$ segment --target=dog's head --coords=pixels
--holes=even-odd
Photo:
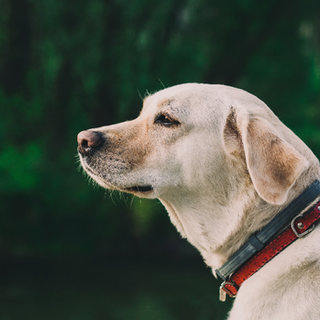
[[[212,161],[217,162],[219,157],[221,162],[223,157],[223,149],[218,137],[224,110],[211,107],[219,101],[210,101],[205,88],[195,85],[183,85],[167,89],[145,98],[141,114],[137,119],[119,124],[81,132],[78,136],[80,158],[84,169],[95,180],[104,187],[132,193],[138,196],[153,198],[159,198],[183,188],[184,185],[200,187],[196,182],[199,178],[207,179],[208,172],[200,172],[199,166],[207,168],[211,166],[213,171]],[[216,166],[217,175],[221,169]]]
[[[135,120],[81,132],[78,136],[79,152],[82,165],[86,173],[103,187],[128,192],[141,197],[161,199],[170,213],[170,217],[180,232],[201,250],[209,250],[204,242],[209,243],[211,249],[220,242],[223,229],[225,240],[240,223],[244,211],[248,209],[250,204],[258,201],[273,205],[282,205],[287,201],[290,190],[300,176],[309,167],[310,162],[317,163],[316,159],[303,142],[284,126],[265,104],[254,96],[242,90],[220,85],[184,84],[165,89],[147,97],[144,101],[142,112]],[[214,231],[208,231],[209,226],[214,224],[217,237],[209,236]],[[230,213],[236,207],[237,213]],[[202,236],[206,241],[199,240]]]
[[[208,185],[223,185],[229,183],[230,164],[237,162],[242,165],[243,170],[248,172],[257,192],[266,201],[275,204],[281,204],[285,202],[289,190],[298,176],[309,165],[305,158],[288,141],[288,132],[263,102],[250,94],[241,90],[224,86],[191,84],[185,84],[166,89],[146,98],[140,116],[135,120],[81,132],[78,136],[80,158],[83,167],[89,175],[103,187],[132,193],[139,196],[153,198],[162,198],[177,191],[181,192],[185,189],[198,188]],[[205,179],[204,183],[198,182]]]

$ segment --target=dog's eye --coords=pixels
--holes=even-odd
[[[164,126],[171,126],[178,125],[179,123],[178,121],[173,119],[167,115],[165,114],[159,114],[156,118],[154,122],[154,123],[163,125]]]

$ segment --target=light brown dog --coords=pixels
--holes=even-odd
[[[315,180],[320,177],[319,161],[305,144],[277,118],[263,102],[247,92],[227,86],[198,84],[184,84],[165,89],[146,98],[140,115],[136,120],[81,132],[78,136],[79,152],[82,166],[89,176],[103,187],[128,192],[140,197],[159,198],[166,208],[173,223],[181,234],[200,251],[207,264],[214,270],[218,268],[256,232],[264,226]],[[313,232],[295,242],[269,262],[241,286],[230,315],[230,320],[287,319],[320,319],[320,232],[317,226]]]

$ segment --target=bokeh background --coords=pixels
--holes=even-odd
[[[105,191],[91,185],[78,169],[76,135],[80,130],[136,118],[141,107],[141,99],[146,93],[184,82],[201,82],[233,85],[249,91],[265,101],[281,120],[293,130],[320,156],[320,4],[319,0],[102,0],[0,0],[0,320],[103,320],[149,319],[184,320],[217,320],[225,318],[232,302],[218,303],[218,283],[195,249],[179,236],[158,201],[144,200]]]

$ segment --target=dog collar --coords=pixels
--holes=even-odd
[[[320,201],[314,206],[302,215],[298,214],[320,194],[320,181],[316,180],[282,211],[257,233],[251,236],[246,244],[245,244],[235,253],[231,257],[223,266],[215,271],[218,276],[224,281],[220,287],[220,301],[225,301],[227,293],[231,297],[235,297],[242,283],[259,270],[263,266],[285,248],[297,239],[303,237],[314,229],[314,223],[320,219]]]

